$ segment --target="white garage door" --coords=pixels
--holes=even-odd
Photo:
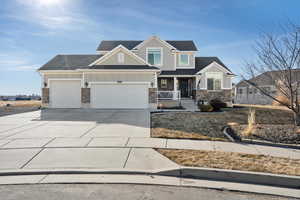
[[[145,84],[129,84],[124,83],[120,84],[93,84],[91,88],[91,104],[93,108],[108,108],[114,109],[114,108],[137,109],[143,109],[148,107],[148,86]]]
[[[80,108],[81,106],[81,81],[79,80],[51,80],[50,83],[50,106],[53,108]]]

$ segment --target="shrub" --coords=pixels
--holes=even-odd
[[[203,104],[199,104],[198,107],[199,108],[201,112],[211,112],[215,109],[210,105],[208,103],[207,105]]]
[[[219,99],[213,99],[211,100],[210,100],[209,104],[213,107],[214,111],[220,111],[221,108],[223,108],[227,107],[227,104]]]

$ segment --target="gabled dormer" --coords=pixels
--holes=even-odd
[[[97,49],[97,52],[104,55],[111,51],[119,45],[121,45],[134,53],[145,61],[145,62],[160,68],[161,71],[174,71],[177,69],[195,69],[195,54],[197,53],[197,49],[193,41],[191,40],[177,41],[179,40],[163,40],[156,36],[152,36],[147,39],[143,41],[141,40],[106,40],[101,42]]]

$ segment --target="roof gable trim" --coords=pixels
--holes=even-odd
[[[208,65],[196,73],[196,74],[200,74],[206,71],[210,68],[212,67],[216,67],[220,69],[222,71],[226,73],[228,73],[232,74],[232,72],[231,72],[221,65],[215,61],[214,61]]]
[[[91,66],[92,66],[98,63],[99,66],[101,62],[103,62],[112,56],[120,50],[122,49],[123,50],[130,56],[139,62],[145,65],[147,65],[152,66],[143,59],[136,55],[132,52],[122,45],[121,44],[119,45],[103,56],[92,63],[88,65]]]
[[[175,47],[165,41],[160,39],[160,38],[156,36],[152,36],[150,37],[146,40],[145,40],[133,48],[131,49],[133,50],[138,49],[143,46],[150,41],[154,39],[158,41],[164,45],[165,46],[172,50],[172,49],[177,50]]]

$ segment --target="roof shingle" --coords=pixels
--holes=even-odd
[[[138,45],[144,41],[141,40],[102,40],[97,49],[97,51],[109,51],[113,49],[119,45],[122,45],[128,49],[131,50]],[[197,51],[197,49],[193,41],[191,40],[180,40],[182,41],[176,40],[167,40],[165,41],[174,47],[178,50],[183,51]]]

